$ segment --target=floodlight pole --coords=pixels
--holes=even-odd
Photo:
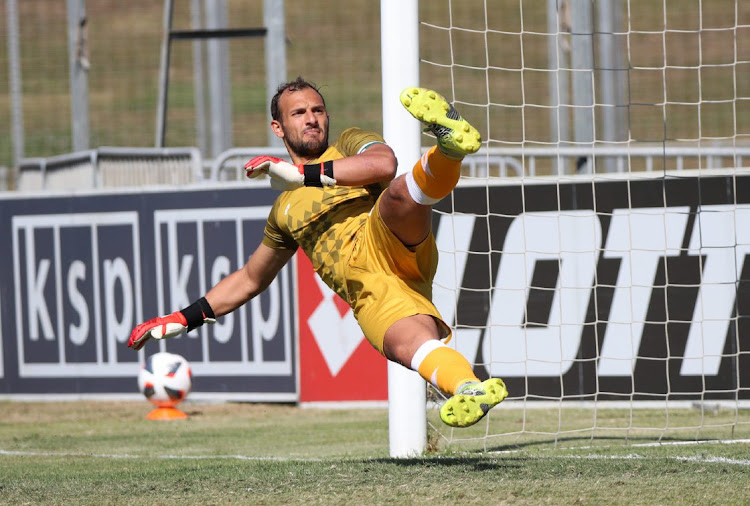
[[[419,123],[404,110],[399,101],[400,92],[406,87],[419,85],[418,0],[381,0],[381,37],[383,128],[384,137],[394,151],[399,161],[399,173],[409,170],[421,155]],[[426,386],[424,380],[416,373],[396,363],[388,362],[389,433],[389,449],[391,457],[413,457],[422,454],[426,448]]]
[[[90,132],[89,121],[89,100],[88,71],[89,67],[87,41],[87,24],[85,0],[67,0],[68,53],[69,63],[69,75],[71,94],[71,117],[72,147],[74,152],[83,151],[89,149]]]
[[[232,147],[231,92],[230,83],[231,85],[228,56],[228,45],[224,37],[212,37],[207,40],[208,67],[207,71],[209,100],[210,104],[209,116],[210,126],[210,156],[214,158],[224,151]],[[205,3],[205,22],[208,30],[218,30],[226,28],[228,20],[227,5],[227,0],[215,0]]]
[[[263,7],[264,25],[268,31],[265,42],[266,88],[266,104],[270,104],[278,86],[286,81],[287,77],[286,35],[285,22],[284,0],[264,0]],[[268,146],[283,147],[283,141],[268,127]],[[267,123],[270,124],[271,120],[270,108],[266,106]]]
[[[196,135],[198,147],[201,153],[209,153],[209,147],[206,130],[206,112],[204,78],[205,74],[204,67],[204,48],[201,40],[194,40],[192,44],[193,60],[193,72],[194,94],[196,117]],[[204,26],[203,17],[201,6],[201,0],[190,0],[191,30],[199,30]]]
[[[572,77],[572,97],[575,108],[573,113],[574,119],[574,141],[576,146],[591,146],[594,141],[594,38],[593,13],[594,7],[590,0],[571,0],[570,4],[571,16],[571,66],[573,70]],[[589,160],[587,170],[591,171],[593,160]]]
[[[625,8],[623,0],[600,0],[597,10],[598,14],[596,31],[599,35],[599,43],[597,49],[601,77],[599,85],[602,93],[601,103],[605,106],[601,108],[601,140],[608,143],[621,143],[628,140],[628,98],[627,93],[629,68],[627,58],[623,25]],[[617,172],[617,162],[615,158],[608,157],[601,161],[606,172]]]
[[[11,118],[11,139],[13,150],[12,165],[17,171],[21,160],[25,155],[25,146],[23,112],[23,99],[20,58],[19,27],[19,18],[17,0],[7,0],[5,4],[8,54],[8,70]]]
[[[208,40],[208,62],[209,92],[211,104],[211,149],[212,157],[227,149],[227,141],[231,146],[231,115],[228,67],[224,39],[246,37],[267,37],[269,31],[266,27],[256,28],[218,28],[226,24],[226,2],[206,2],[205,22],[211,28],[184,30],[172,30],[172,22],[174,6],[174,0],[164,0],[163,27],[159,81],[159,94],[157,110],[155,142],[155,147],[165,147],[170,63],[171,55],[171,42],[175,40]],[[198,5],[191,3],[192,11],[191,18],[194,26],[200,22]],[[201,50],[194,51],[194,61],[200,64]],[[201,73],[196,70],[194,77],[199,78]],[[279,64],[274,64],[273,68],[279,68]]]
[[[569,93],[569,50],[563,42],[562,26],[565,21],[561,19],[564,15],[561,11],[561,0],[547,0],[547,21],[548,33],[552,35],[547,38],[548,50],[548,56],[549,82],[548,86],[551,105],[550,112],[550,141],[562,145],[570,141],[568,111],[570,102]],[[557,173],[561,175],[565,172],[565,163],[561,157],[556,157]]]
[[[164,4],[163,23],[162,41],[161,46],[161,61],[159,75],[159,93],[155,139],[155,147],[161,148],[165,146],[166,125],[167,103],[167,95],[169,84],[170,48],[170,35],[172,23],[173,9],[173,0],[165,0]]]

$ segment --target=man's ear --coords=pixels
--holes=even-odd
[[[271,128],[273,132],[277,137],[282,138],[284,137],[284,134],[282,126],[280,122],[276,120],[272,120],[271,124]]]

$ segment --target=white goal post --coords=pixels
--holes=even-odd
[[[750,345],[740,337],[748,333],[750,265],[750,127],[750,8],[738,0],[651,1],[639,0],[457,1],[381,0],[384,133],[400,160],[414,160],[421,149],[415,126],[395,98],[403,87],[420,84],[441,91],[483,133],[483,150],[465,164],[458,189],[435,208],[436,237],[441,256],[434,288],[435,303],[454,331],[453,345],[472,362],[479,377],[503,376],[511,397],[473,429],[447,430],[433,412],[414,414],[426,383],[401,369],[389,367],[390,451],[395,458],[419,454],[427,448],[426,422],[438,442],[488,451],[535,438],[561,440],[747,437],[750,417],[744,410],[750,401]]]
[[[383,103],[383,133],[399,160],[417,160],[420,155],[420,126],[403,108],[397,98],[405,87],[418,85],[419,77],[418,0],[381,0],[382,99]],[[392,457],[410,457],[423,453],[427,443],[427,434],[425,413],[426,391],[424,382],[418,374],[390,361],[388,367],[389,429],[389,452]],[[407,171],[408,162],[399,165],[399,172]]]

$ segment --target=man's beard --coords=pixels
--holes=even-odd
[[[324,153],[328,146],[328,133],[326,132],[325,138],[320,141],[303,141],[305,140],[296,141],[286,137],[288,149],[301,158],[316,158]]]

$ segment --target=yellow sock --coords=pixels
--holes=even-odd
[[[455,187],[460,177],[461,161],[449,157],[435,146],[423,155],[410,172],[406,174],[407,185],[410,195],[418,204],[431,205],[436,203],[448,195]]]
[[[459,387],[467,382],[480,381],[475,375],[469,363],[463,355],[438,340],[430,340],[421,345],[412,359],[411,368],[416,371],[425,379],[445,394],[454,395]]]

